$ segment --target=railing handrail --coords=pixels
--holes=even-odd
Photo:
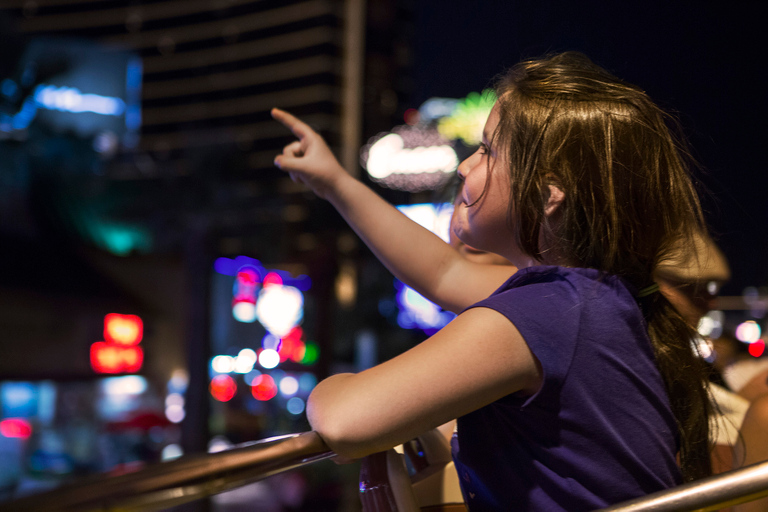
[[[768,496],[768,460],[746,467],[726,472],[618,504],[602,509],[597,512],[683,512],[688,511],[705,512],[716,511],[722,508],[744,503]]]
[[[157,510],[199,499],[260,480],[264,478],[335,456],[316,432],[304,432],[247,443],[218,453],[192,455],[172,461],[150,465],[133,472],[120,475],[105,474],[43,493],[21,498],[0,504],[0,511],[59,510],[68,512],[115,509],[144,511]],[[765,461],[611,506],[597,512],[681,512],[686,511],[709,512],[768,496],[768,461]]]
[[[202,498],[244,485],[279,473],[334,456],[317,433],[313,431],[282,436],[244,444],[218,453],[190,455],[171,461],[149,465],[133,472],[119,475],[103,474],[43,493],[21,498],[0,504],[0,511],[58,510],[75,511],[120,509],[125,510],[157,510]]]

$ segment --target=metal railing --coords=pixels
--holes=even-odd
[[[150,465],[134,472],[120,475],[100,475],[84,481],[35,495],[0,504],[0,512],[49,510],[80,512],[100,510],[143,511],[160,510],[217,494],[314,462],[330,458],[334,455],[315,431],[288,435],[245,444],[219,453],[189,456],[173,461]],[[720,474],[606,508],[598,512],[706,512],[768,497],[768,461]]]
[[[598,512],[683,512],[688,511],[709,512],[751,501],[768,496],[768,461],[760,463],[716,475],[640,498],[628,501],[603,509]]]
[[[116,476],[105,474],[43,493],[0,504],[0,512],[56,511],[79,512],[99,510],[144,511],[160,510],[203,498],[317,461],[330,458],[334,455],[315,431],[277,437],[242,445],[232,449],[216,453],[187,456],[176,460],[146,466],[134,472]]]

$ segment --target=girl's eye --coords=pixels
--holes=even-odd
[[[489,153],[489,148],[486,144],[482,143],[481,142],[479,149],[480,153],[483,155],[485,155]]]

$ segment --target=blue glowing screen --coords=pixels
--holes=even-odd
[[[3,102],[15,106],[0,113],[0,132],[10,133],[27,129],[34,123],[39,123],[57,132],[73,133],[85,139],[109,132],[119,138],[123,145],[129,147],[135,145],[141,122],[141,83],[142,67],[140,57],[134,53],[101,45],[88,41],[60,39],[33,39],[28,45],[20,61],[19,68],[13,76],[0,78],[0,92]]]

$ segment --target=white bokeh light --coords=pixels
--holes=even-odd
[[[161,456],[161,460],[164,461],[172,460],[181,457],[184,453],[182,447],[178,444],[169,444],[162,449]]]
[[[217,435],[210,440],[208,444],[208,453],[216,453],[230,449],[235,445],[225,437],[221,435]]]
[[[257,316],[262,325],[271,333],[281,338],[288,334],[303,318],[303,307],[304,301],[302,292],[295,287],[273,284],[265,287],[260,291],[256,310]]]
[[[736,338],[745,343],[753,343],[760,339],[761,333],[761,328],[755,321],[749,320],[738,325],[735,332]]]
[[[453,172],[458,165],[458,158],[454,149],[449,145],[444,145],[425,147],[404,148],[405,142],[399,134],[391,133],[376,141],[370,148],[366,164],[368,173],[372,178],[382,180],[393,174],[409,174],[432,173],[440,172],[445,173]]]
[[[218,373],[231,373],[235,368],[235,358],[231,356],[225,355],[216,355],[212,360],[211,364],[214,371]]]
[[[274,368],[278,365],[280,361],[280,357],[278,353],[274,350],[270,349],[264,349],[259,355],[258,361],[261,366],[265,368],[270,369]]]
[[[251,371],[253,367],[257,360],[256,352],[251,349],[247,348],[242,350],[241,350],[235,360],[234,372],[238,373],[245,374]]]
[[[171,393],[166,396],[165,403],[166,407],[175,406],[185,406],[185,400],[183,396],[179,393]]]
[[[165,415],[167,419],[173,423],[180,423],[185,417],[186,413],[183,405],[172,404],[166,407],[165,411]]]
[[[280,380],[279,387],[280,391],[283,396],[288,397],[293,395],[297,393],[299,388],[299,384],[297,379],[291,376],[287,376]]]
[[[257,317],[256,312],[256,306],[251,302],[243,301],[234,303],[232,310],[233,317],[237,320],[244,323],[254,323]]]

